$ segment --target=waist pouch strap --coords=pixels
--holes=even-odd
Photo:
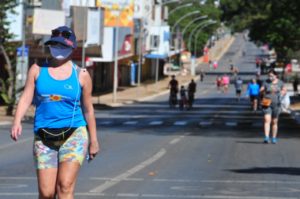
[[[77,128],[78,127],[74,128],[66,127],[64,128],[42,128],[38,129],[37,134],[39,138],[43,141],[64,141],[68,139]]]

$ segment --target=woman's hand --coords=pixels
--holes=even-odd
[[[90,161],[94,159],[98,153],[99,153],[100,149],[98,141],[92,141],[94,142],[90,142],[89,147],[89,159]]]
[[[22,131],[22,125],[19,123],[14,123],[11,129],[11,138],[15,141],[17,141],[19,136],[21,135]]]

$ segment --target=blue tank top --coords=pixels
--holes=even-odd
[[[259,95],[260,89],[259,85],[257,84],[250,83],[248,87],[248,92],[250,96],[258,96]]]
[[[64,80],[57,80],[50,76],[47,65],[42,66],[38,77],[35,83],[34,103],[36,107],[35,113],[34,132],[36,132],[40,128],[53,128],[72,127],[76,127],[85,126],[86,122],[83,116],[80,101],[81,91],[81,87],[78,80],[78,73],[73,63],[72,72],[70,77]]]

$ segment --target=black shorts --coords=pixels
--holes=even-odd
[[[241,94],[241,90],[236,90],[236,94]]]
[[[259,98],[259,96],[257,95],[250,95],[250,99],[253,103],[254,100],[258,100]]]

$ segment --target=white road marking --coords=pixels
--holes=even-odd
[[[212,124],[212,122],[205,122],[203,121],[198,124],[201,126],[211,126]]]
[[[122,123],[125,125],[135,125],[139,122],[137,121],[128,121],[126,122]]]
[[[172,140],[168,143],[171,144],[172,144],[172,145],[177,143],[182,139],[180,138],[176,138]]]
[[[9,125],[11,125],[13,123],[8,121],[2,121],[4,122],[0,122],[0,126]]]
[[[158,160],[166,154],[166,151],[163,147],[160,151],[150,158],[143,162],[139,164],[132,168],[109,181],[103,182],[105,183],[101,185],[90,190],[89,192],[97,192],[101,193],[106,190],[117,184],[125,179],[141,170],[150,165]]]
[[[174,125],[179,126],[183,126],[187,124],[187,122],[185,121],[178,121],[174,122]]]
[[[33,141],[33,138],[25,138],[27,139],[18,140],[17,142],[13,142],[13,140],[11,143],[4,145],[0,146],[0,150],[10,147],[17,145],[15,144],[20,144],[24,143],[28,141]]]
[[[89,179],[94,180],[106,181],[110,181],[114,178],[102,177],[92,177]],[[143,181],[146,179],[142,178],[128,178],[124,179],[124,181]]]
[[[38,178],[34,177],[0,177],[0,180],[35,180]]]
[[[108,125],[112,124],[112,121],[104,121],[99,123],[101,125]]]
[[[24,184],[1,184],[0,182],[0,189],[10,189],[21,188],[28,187],[28,185]]]
[[[160,125],[164,122],[160,121],[153,121],[148,124],[150,125]]]
[[[225,122],[226,126],[237,126],[237,122],[226,122],[226,124]]]

